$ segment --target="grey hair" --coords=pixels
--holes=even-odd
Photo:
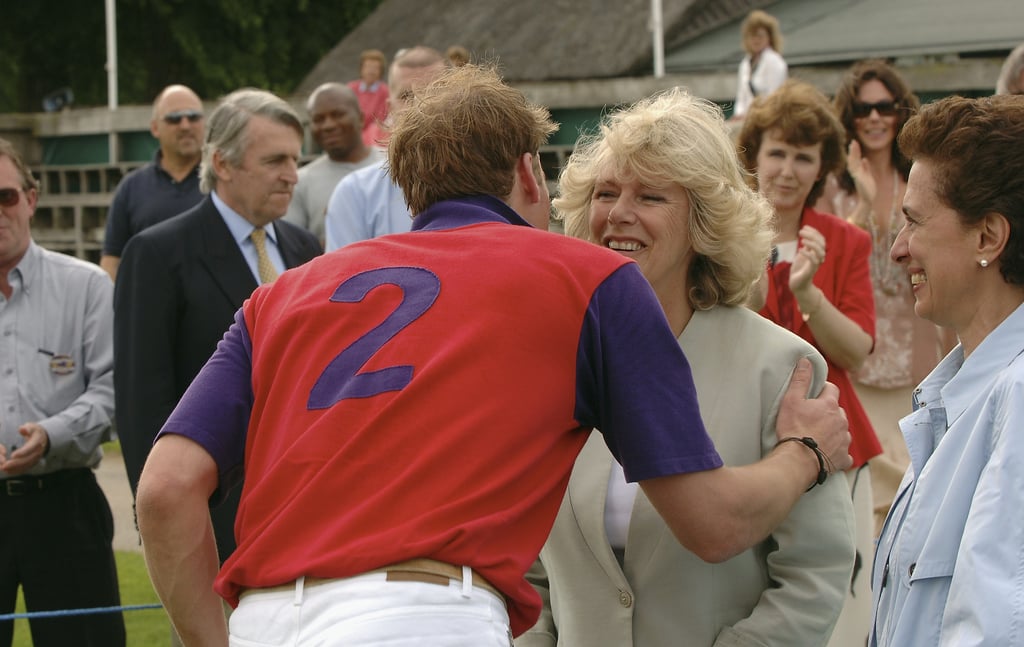
[[[34,176],[26,163],[11,142],[1,137],[0,138],[0,158],[6,157],[10,159],[20,177],[22,184],[21,188],[25,191],[34,189],[38,191],[40,188],[39,183]]]
[[[286,101],[267,91],[251,88],[244,88],[228,94],[219,104],[208,119],[200,169],[200,190],[207,194],[217,187],[217,178],[213,164],[214,153],[220,152],[222,158],[233,166],[240,166],[249,144],[246,136],[248,124],[254,116],[260,116],[293,129],[301,138],[304,134],[301,120],[294,110]]]
[[[1021,87],[1021,76],[1024,71],[1024,44],[1021,44],[1011,51],[1005,60],[1001,69],[1001,72],[997,81],[996,94],[1003,95],[1024,94],[1024,87]]]

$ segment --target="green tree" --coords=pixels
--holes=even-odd
[[[10,6],[0,22],[0,72],[4,81],[0,84],[0,111],[40,111],[43,97],[54,90],[64,87],[72,88],[78,100],[94,104],[106,104],[104,9],[102,0],[43,0],[39,2],[18,3],[16,7]]]
[[[117,0],[119,102],[127,104],[149,103],[164,85],[176,82],[187,84],[208,100],[243,86],[261,87],[282,94],[289,94],[319,59],[378,6],[381,0],[294,0],[287,2],[267,0]],[[0,24],[0,73],[5,80],[0,86],[0,111],[38,111],[45,94],[64,86],[73,89],[77,105],[103,105],[107,102],[105,19],[103,0],[42,0],[24,3]]]

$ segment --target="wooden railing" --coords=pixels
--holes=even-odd
[[[101,253],[108,209],[116,186],[123,176],[142,164],[138,163],[123,163],[115,165],[54,166],[42,167],[34,170],[40,182],[40,197],[32,223],[33,238],[41,246],[97,263]]]
[[[48,166],[33,169],[41,184],[39,201],[32,223],[33,239],[43,247],[97,263],[101,253],[109,206],[118,182],[130,171],[143,163],[135,162],[110,165]],[[572,150],[567,146],[550,146],[541,149],[541,159],[552,195],[554,195],[558,174]]]

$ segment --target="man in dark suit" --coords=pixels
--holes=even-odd
[[[320,253],[320,245],[312,233],[279,219],[286,211],[295,185],[303,133],[300,119],[286,102],[265,91],[243,89],[227,96],[209,118],[201,165],[201,191],[208,194],[196,207],[139,233],[126,245],[115,290],[115,372],[116,424],[133,494],[153,439],[198,371],[205,364],[241,306],[259,284],[274,280],[279,272],[302,264]],[[220,558],[223,562],[235,548],[233,529],[239,487],[233,497],[211,510]]]

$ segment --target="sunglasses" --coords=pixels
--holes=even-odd
[[[869,116],[873,110],[878,112],[879,116],[895,116],[900,108],[899,103],[892,101],[882,101],[875,103],[871,103],[853,102],[852,107],[853,116],[856,118],[864,118]]]
[[[0,206],[8,208],[16,206],[19,202],[20,198],[20,193],[18,188],[4,188],[0,190]]]
[[[181,110],[168,113],[163,116],[163,120],[167,123],[173,125],[179,124],[183,119],[187,119],[190,123],[195,123],[203,119],[204,115],[201,111],[193,110]]]

